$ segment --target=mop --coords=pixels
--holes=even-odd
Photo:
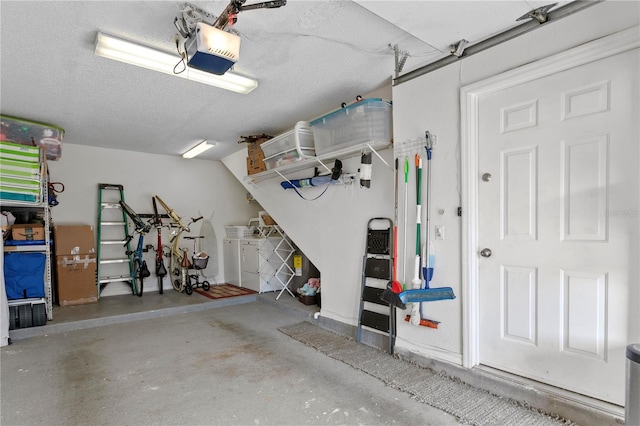
[[[414,262],[414,276],[412,282],[412,286],[413,290],[417,290],[421,288],[420,268],[421,262],[421,197],[422,164],[422,159],[419,154],[415,154],[416,186],[416,252]],[[419,325],[420,321],[419,303],[414,303],[411,307],[410,316],[412,325]],[[400,299],[403,303],[407,303],[404,300]]]

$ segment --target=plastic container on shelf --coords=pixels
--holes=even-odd
[[[303,121],[299,121],[293,129],[275,137],[268,141],[263,143],[261,147],[265,155],[264,162],[267,168],[270,169],[293,163],[311,157],[315,157],[315,147],[313,133],[308,122]]]
[[[62,145],[64,133],[64,129],[49,124],[36,122],[10,116],[0,115],[0,121],[1,125],[0,140],[11,142],[25,146],[36,146],[40,148],[44,148],[48,160],[58,160],[61,156]]]
[[[226,234],[227,238],[248,238],[253,236],[256,227],[250,226],[225,226]]]
[[[303,160],[307,158],[313,158],[315,155],[315,151],[312,149],[307,149],[303,148],[299,151],[294,149],[281,153],[275,155],[271,157],[266,158],[263,160],[265,165],[268,170],[280,167],[298,162]]]
[[[368,98],[330,113],[312,121],[310,125],[314,136],[316,155],[322,155],[371,141],[392,142],[392,109],[391,102],[376,98]]]

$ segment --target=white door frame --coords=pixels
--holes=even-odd
[[[481,96],[554,74],[569,69],[640,47],[640,27],[636,26],[590,42],[560,53],[466,86],[461,87],[461,164],[462,186],[462,239],[463,243],[462,252],[463,354],[463,367],[470,368],[480,364],[479,337],[479,305],[478,222],[478,185],[480,174],[478,164],[479,122],[478,124],[479,102]]]

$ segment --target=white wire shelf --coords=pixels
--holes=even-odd
[[[244,180],[249,183],[255,183],[287,173],[291,173],[320,165],[326,167],[328,172],[331,171],[330,167],[324,164],[325,161],[348,158],[357,155],[365,149],[369,149],[375,151],[385,149],[391,146],[391,141],[379,141],[375,140],[355,145],[325,154],[313,157],[309,157],[297,162],[244,177]]]

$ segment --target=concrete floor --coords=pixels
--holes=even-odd
[[[276,302],[274,293],[213,301],[195,293],[191,297],[168,290],[164,295],[146,294],[142,298],[123,296],[104,298],[97,304],[54,309],[54,319],[47,326],[31,329],[30,333],[12,333],[13,344],[1,349],[1,384],[0,424],[5,425],[145,425],[149,424],[176,425],[226,424],[241,425],[363,424],[401,424],[438,425],[459,424],[454,417],[424,404],[368,375],[285,336],[276,328],[298,322],[317,311],[317,306],[306,306],[285,294]]]

